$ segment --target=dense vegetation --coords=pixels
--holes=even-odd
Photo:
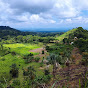
[[[71,88],[71,82],[73,83],[75,87],[73,88],[85,88],[83,87],[87,88],[87,75],[88,49],[88,31],[83,29],[82,27],[79,27],[75,29],[73,29],[63,34],[62,32],[60,33],[46,33],[26,32],[22,32],[18,30],[11,28],[7,26],[1,26],[0,29],[0,88],[47,88],[55,88]],[[76,83],[73,82],[73,77],[74,79],[74,80]],[[74,71],[72,74],[71,72],[74,70]],[[59,81],[59,85],[58,83]],[[61,82],[61,86],[60,84]]]

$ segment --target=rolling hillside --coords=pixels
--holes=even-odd
[[[79,40],[79,38],[88,39],[88,30],[83,29],[82,27],[79,27],[68,31],[65,33],[61,35],[56,38],[57,39],[60,41],[61,41],[65,38],[74,39],[72,38],[77,37]]]
[[[78,29],[73,29],[69,31],[68,31],[65,33],[61,35],[56,38],[57,39],[60,41],[61,41],[65,38],[68,38],[69,36],[69,34],[73,33]]]

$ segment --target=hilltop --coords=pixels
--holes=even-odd
[[[59,36],[55,39],[59,39],[57,40],[61,41],[65,38],[68,38],[70,36],[68,35],[76,31],[78,29],[73,29],[71,30],[70,30],[66,32],[60,36]]]
[[[6,36],[9,35],[14,35],[12,36],[16,35],[16,36],[22,33],[21,31],[15,29],[8,26],[0,26],[0,37]]]
[[[87,32],[88,34],[88,31],[83,29],[82,27],[79,27],[68,31],[61,35],[56,38],[57,39],[60,41],[61,41],[65,38],[69,39],[73,39],[74,37],[87,39],[88,37]]]
[[[0,26],[0,38],[2,38],[9,35],[12,36],[24,35],[22,36],[26,35],[36,35],[36,33],[34,32],[23,32],[14,28],[12,28],[8,26]]]

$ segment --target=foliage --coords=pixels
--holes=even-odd
[[[37,62],[39,62],[40,58],[41,57],[36,57],[35,60]]]
[[[41,62],[40,65],[40,67],[43,67],[43,62]]]
[[[18,67],[17,69],[16,64],[12,64],[11,68],[10,73],[13,78],[18,77]]]
[[[19,86],[20,85],[20,81],[18,80],[13,80],[12,86],[15,87],[15,86]]]
[[[70,36],[68,35],[73,33],[78,29],[73,29],[71,30],[70,30],[66,32],[60,36],[55,39],[59,39],[57,40],[61,41],[65,38],[68,38]]]
[[[44,50],[43,49],[42,54],[44,54]]]
[[[48,69],[45,69],[44,71],[45,75],[49,75],[50,73]]]
[[[77,46],[80,50],[80,51],[84,52],[88,51],[87,47],[88,49],[88,39],[86,40],[85,40],[82,38],[80,38],[80,39],[74,42],[75,46]]]

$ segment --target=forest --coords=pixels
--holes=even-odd
[[[88,30],[83,29],[82,27],[78,27],[73,29],[66,32],[23,32],[15,29],[8,26],[0,26],[0,88],[88,88],[88,43]]]

